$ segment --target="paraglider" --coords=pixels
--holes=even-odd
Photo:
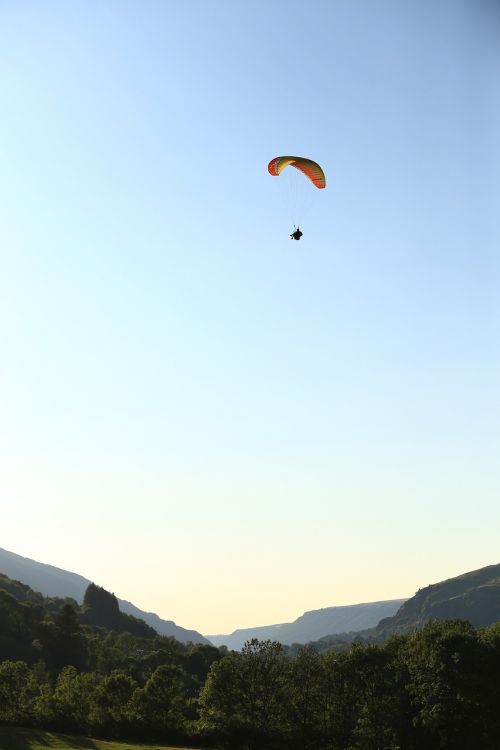
[[[286,156],[274,157],[269,163],[268,168],[269,173],[274,176],[278,176],[284,168],[290,165],[304,173],[317,188],[324,189],[326,185],[326,177],[320,165],[313,161],[304,157]]]
[[[307,158],[294,156],[279,156],[272,159],[268,165],[268,172],[274,176],[278,176],[286,167],[291,166],[303,173],[314,186],[319,189],[324,189],[326,186],[326,178],[323,170],[318,163]],[[293,240],[300,240],[303,234],[298,225],[290,235]]]

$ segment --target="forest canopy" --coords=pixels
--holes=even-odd
[[[250,640],[239,653],[201,644],[186,645],[146,630],[140,635],[133,631],[142,624],[122,619],[111,594],[93,586],[80,609],[73,600],[47,600],[33,595],[22,585],[3,580],[0,595],[0,722],[102,737],[185,743],[207,746],[255,750],[295,748],[343,750],[381,749],[430,750],[441,748],[492,750],[500,745],[499,685],[500,661],[500,623],[478,630],[464,620],[433,621],[411,634],[393,636],[382,644],[355,643],[340,650],[319,651],[310,645],[290,650],[275,642]]]

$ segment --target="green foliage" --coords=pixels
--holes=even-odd
[[[288,673],[287,698],[285,702],[288,730],[291,734],[295,734],[298,744],[305,750],[310,747],[314,747],[315,739],[319,734],[324,715],[324,687],[322,678],[323,666],[322,660],[318,653],[309,647],[304,647],[298,654],[296,658],[288,663]]]
[[[0,664],[0,721],[7,723],[16,723],[31,719],[30,712],[30,692],[29,669],[26,663],[19,661],[6,661]]]
[[[19,602],[28,601],[39,604],[43,604],[44,598],[42,594],[34,591],[27,585],[15,580],[13,580],[4,574],[0,573],[0,589],[8,593]]]
[[[64,604],[61,610],[51,618],[44,621],[40,636],[40,643],[43,648],[47,662],[53,670],[57,671],[65,666],[70,665],[78,669],[84,669],[87,663],[87,645],[83,628],[80,626],[77,613],[70,604]]]
[[[479,631],[463,620],[435,621],[410,634],[394,636],[381,645],[360,641],[349,648],[319,652],[310,646],[287,651],[277,642],[251,640],[238,653],[201,645],[184,645],[171,638],[136,634],[124,627],[114,597],[95,586],[87,598],[84,612],[114,623],[112,627],[82,623],[82,612],[69,601],[58,600],[56,609],[34,599],[23,588],[12,593],[0,589],[0,725],[16,724],[101,737],[211,745],[239,750],[438,750],[497,750],[500,746],[500,622]]]
[[[90,723],[95,733],[111,737],[115,737],[125,733],[128,726],[133,724],[132,699],[138,684],[128,675],[123,672],[116,671],[103,677],[98,683],[94,692],[90,716]]]
[[[476,632],[469,623],[459,620],[430,623],[412,637],[406,659],[409,675],[407,689],[416,710],[415,725],[422,727],[424,736],[428,737],[428,746],[433,747],[433,740],[437,742],[436,747],[452,747],[456,749],[474,747],[484,730],[481,708],[486,687],[482,670],[481,642]]]
[[[63,730],[73,732],[82,732],[86,734],[90,731],[94,695],[99,684],[99,677],[94,673],[79,673],[74,666],[65,666],[58,676],[52,698],[52,725]]]
[[[264,748],[282,733],[285,719],[285,698],[287,682],[287,663],[284,658],[281,644],[269,641],[260,642],[254,639],[245,644],[241,653],[232,652],[213,665],[200,695],[201,715],[201,726],[204,731],[233,747],[244,746],[251,748]]]
[[[200,696],[200,727],[215,741],[227,747],[263,748],[271,747],[343,750],[491,750],[500,747],[499,715],[500,625],[477,632],[465,621],[432,623],[410,636],[394,637],[383,645],[354,645],[348,653],[318,653],[306,647],[293,658],[280,663],[269,644],[248,643],[241,654],[229,654],[213,666]]]
[[[130,615],[120,612],[119,605],[115,595],[94,584],[90,584],[85,592],[80,621],[88,625],[97,626],[112,630],[125,631],[140,637],[152,637],[156,636],[156,631],[143,621]]]
[[[103,588],[92,583],[88,587],[84,595],[83,605],[85,610],[89,610],[98,611],[103,620],[116,621],[120,613],[118,602],[114,594],[108,592]]]
[[[136,690],[133,696],[132,708],[135,717],[142,729],[142,735],[154,737],[180,736],[185,727],[187,706],[185,685],[181,668],[176,665],[165,665],[157,668],[143,687]]]

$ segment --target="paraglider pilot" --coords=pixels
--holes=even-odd
[[[294,232],[292,232],[289,237],[295,240],[300,240],[300,239],[303,234],[300,230],[300,229],[297,225],[297,227]]]

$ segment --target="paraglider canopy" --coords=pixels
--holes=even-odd
[[[284,168],[290,165],[299,170],[309,178],[309,179],[317,188],[322,189],[326,187],[326,177],[320,165],[313,161],[304,157],[288,156],[277,156],[269,162],[268,169],[269,173],[274,176],[278,176]]]

